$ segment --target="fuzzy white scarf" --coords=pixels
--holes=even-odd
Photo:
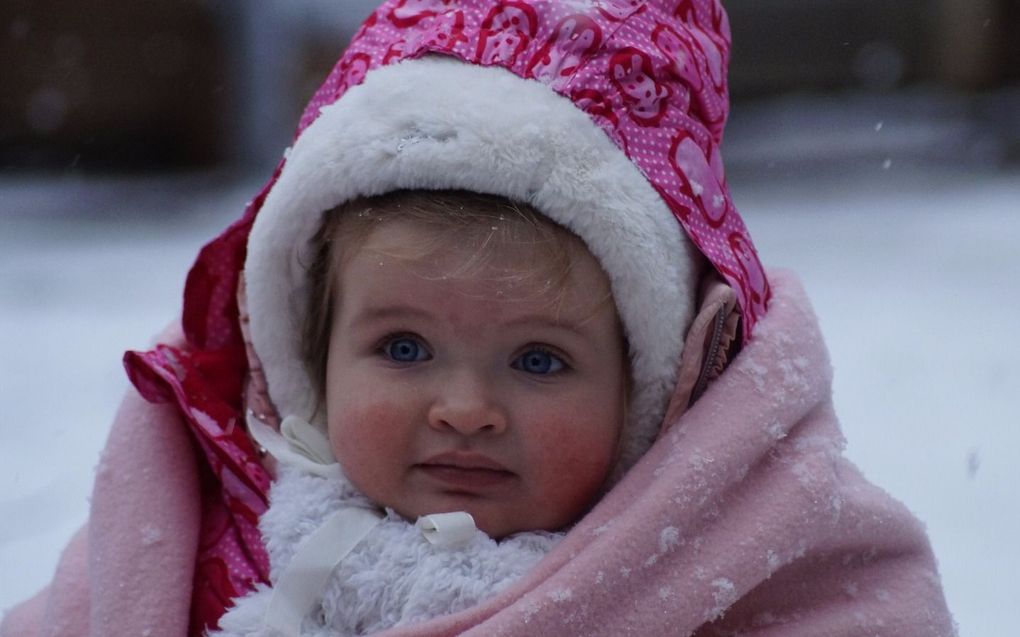
[[[302,621],[301,637],[332,637],[364,635],[466,609],[502,590],[523,575],[559,542],[563,533],[531,532],[514,535],[497,543],[479,530],[466,544],[451,549],[430,543],[418,528],[389,509],[380,523],[347,555],[331,575],[319,606]],[[301,542],[319,528],[330,516],[347,507],[372,507],[372,503],[341,475],[331,478],[313,475],[293,467],[283,467],[270,492],[270,506],[259,523],[271,561],[271,581],[275,583],[294,556]],[[273,588],[259,586],[255,591],[236,600],[236,604],[220,620],[220,631],[209,633],[213,637],[275,637],[278,633],[263,623]]]

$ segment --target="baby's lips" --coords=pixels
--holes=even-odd
[[[506,466],[487,456],[476,452],[455,450],[440,453],[430,457],[418,465],[424,467],[447,467],[465,470],[482,470],[514,474]]]

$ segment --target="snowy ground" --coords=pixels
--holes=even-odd
[[[881,162],[840,171],[811,173],[797,168],[776,168],[767,176],[731,176],[738,206],[743,210],[765,262],[798,270],[816,305],[836,368],[836,402],[849,442],[849,454],[873,480],[898,497],[928,524],[949,600],[964,637],[1007,635],[1013,626],[1020,568],[1020,497],[1019,493],[1020,421],[1020,321],[1020,175],[991,170],[919,169]],[[115,181],[0,179],[0,566],[0,609],[25,597],[48,581],[62,545],[85,518],[92,473],[112,415],[126,384],[119,362],[123,349],[140,348],[179,310],[181,285],[198,247],[238,213],[257,187],[256,181],[201,177]]]

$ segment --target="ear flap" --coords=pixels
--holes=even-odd
[[[676,389],[670,401],[662,427],[662,432],[673,425],[682,415],[705,391],[709,383],[721,374],[740,348],[739,338],[741,316],[735,291],[713,270],[709,270],[700,282],[699,309],[686,336],[678,373]]]
[[[248,375],[244,391],[244,400],[246,411],[253,412],[256,417],[274,430],[279,431],[281,419],[269,395],[268,386],[262,365],[252,344],[249,325],[250,318],[247,305],[245,277],[242,272],[238,282],[237,297],[240,327],[244,341],[249,368]]]
[[[260,361],[253,347],[250,333],[244,272],[239,276],[237,295],[240,327],[244,341],[249,368],[243,394],[246,417],[253,417],[273,430],[279,432],[281,424],[279,415],[269,395],[267,381]],[[276,473],[276,463],[249,430],[248,432],[254,446],[258,451],[264,467],[275,477]]]

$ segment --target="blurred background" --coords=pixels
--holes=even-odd
[[[814,300],[836,367],[836,402],[849,442],[848,453],[873,480],[907,503],[929,526],[950,603],[965,637],[1011,634],[1020,567],[1019,375],[1020,277],[1020,0],[728,0],[734,44],[731,72],[732,114],[724,148],[731,187],[766,263],[796,269]],[[36,0],[3,0],[0,7],[0,559],[7,575],[0,584],[0,608],[8,607],[48,581],[62,545],[85,518],[93,466],[126,381],[118,363],[123,349],[140,348],[179,312],[183,278],[199,247],[240,214],[287,147],[302,108],[375,3],[367,0]]]
[[[337,59],[351,34],[375,4],[369,0],[208,0],[94,0],[86,10],[67,0],[6,0],[0,8],[0,51],[4,64],[0,119],[0,165],[5,171],[89,174],[230,168],[264,173],[274,166],[304,103]],[[1020,4],[1014,0],[732,0],[727,3],[735,41],[730,81],[735,108],[728,146],[731,160],[752,166],[771,155],[784,160],[861,158],[874,151],[991,163],[1015,160],[1020,148],[1017,84],[1020,79]],[[886,135],[853,135],[853,119],[868,110],[889,113]],[[833,147],[843,150],[843,157],[833,157]]]

